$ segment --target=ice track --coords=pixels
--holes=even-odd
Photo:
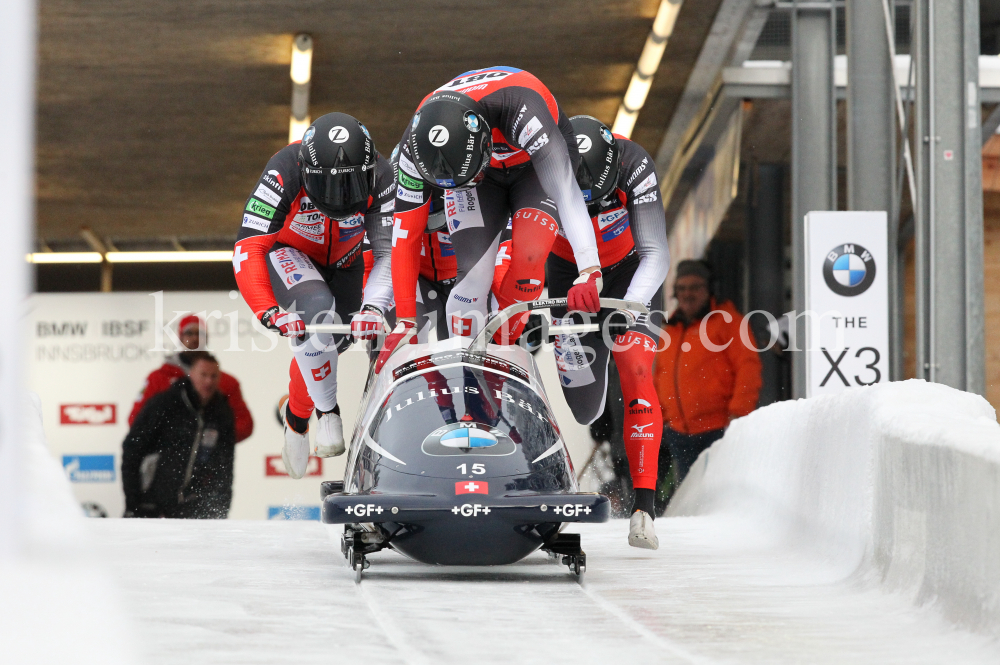
[[[898,596],[864,588],[843,573],[760,539],[746,524],[725,516],[658,519],[661,549],[652,553],[627,547],[625,520],[581,529],[589,564],[584,586],[540,553],[517,565],[494,568],[440,568],[414,563],[390,551],[374,555],[364,581],[357,586],[327,528],[315,522],[198,522],[113,520],[91,523],[136,627],[138,641],[150,664],[370,662],[374,663],[595,663],[624,662],[693,663],[742,662],[997,663],[1000,647],[988,638],[958,631],[933,611],[917,609]]]

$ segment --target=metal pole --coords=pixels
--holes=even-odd
[[[983,255],[981,141],[978,77],[978,2],[971,0],[943,3],[933,0],[915,0],[914,10],[918,12],[914,55],[917,63],[918,209],[917,221],[918,357],[927,379],[980,394],[985,391],[985,366],[983,296]]]
[[[896,265],[898,258],[897,244],[898,212],[895,208],[895,125],[893,111],[894,76],[881,3],[869,1],[849,2],[845,5],[847,65],[848,70],[846,102],[847,110],[847,206],[849,210],[883,210],[887,212],[888,227],[889,331],[896,330],[895,320],[899,316],[895,295],[898,288]],[[901,345],[894,335],[890,335],[890,379],[896,379],[901,365]]]
[[[750,204],[747,209],[746,254],[748,297],[747,311],[765,310],[778,318],[783,313],[784,301],[784,166],[780,164],[758,164],[750,176],[751,188]],[[781,400],[783,369],[777,354],[770,350],[760,354],[763,381],[758,404],[762,406]],[[753,320],[755,334],[765,335],[769,334],[762,315],[756,315]],[[767,337],[758,340],[758,346],[764,345]]]
[[[792,299],[795,313],[805,310],[805,271],[804,216],[810,210],[836,210],[836,101],[833,74],[833,63],[836,43],[835,34],[835,8],[833,4],[810,3],[801,7],[797,1],[792,6],[792,280]],[[793,398],[804,397],[806,393],[805,353],[800,350],[792,353]],[[804,319],[795,319],[795,337],[799,349],[804,348],[806,337]]]

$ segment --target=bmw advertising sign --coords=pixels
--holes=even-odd
[[[853,243],[843,243],[833,248],[827,255],[823,268],[823,275],[829,289],[839,295],[853,297],[863,293],[874,283],[876,272],[876,266],[874,258],[869,251],[860,245]]]
[[[888,250],[887,233],[888,225],[886,212],[808,212],[805,221],[806,258],[806,311],[800,315],[805,319],[807,392],[808,396],[838,392],[851,388],[889,381],[889,322],[887,264]]]

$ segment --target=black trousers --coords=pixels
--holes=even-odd
[[[683,434],[673,430],[665,424],[658,463],[658,475],[661,480],[669,470],[669,465],[671,458],[674,464],[676,481],[678,485],[684,479],[701,452],[705,450],[724,435],[725,429],[714,430],[694,435]],[[665,453],[669,452],[669,456]]]

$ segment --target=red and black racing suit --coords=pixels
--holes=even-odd
[[[621,146],[621,161],[617,186],[612,194],[588,207],[597,239],[603,276],[602,296],[642,302],[647,307],[666,277],[669,261],[664,214],[653,160],[639,144],[615,135]],[[657,463],[663,427],[661,411],[652,379],[652,367],[659,337],[642,316],[639,322],[624,335],[615,338],[613,351],[620,378],[625,407],[623,436],[634,488],[656,489]],[[604,412],[607,389],[607,369],[610,350],[600,331],[583,335],[562,335],[557,337],[554,349],[563,392],[578,422],[589,425]],[[549,298],[564,298],[577,275],[572,248],[565,238],[558,237],[548,258]],[[566,309],[552,309],[553,319],[565,319]],[[572,320],[581,321],[575,314]]]
[[[420,248],[420,265],[415,305],[418,330],[417,338],[419,343],[426,343],[431,329],[435,330],[439,341],[449,337],[449,328],[445,311],[445,305],[456,280],[457,266],[454,247],[447,229],[442,230],[423,233]]]
[[[392,210],[395,190],[392,166],[378,154],[374,187],[365,210],[339,222],[318,211],[302,186],[298,162],[299,141],[280,150],[271,158],[247,202],[233,257],[234,272],[240,292],[257,317],[275,306],[298,312],[307,323],[347,323],[362,305],[364,269],[362,238],[367,234],[375,258],[363,301],[387,311],[392,303],[390,266]],[[291,383],[304,382],[311,403],[294,397],[305,393],[290,387],[290,408],[297,417],[308,418],[314,405],[323,412],[336,406],[336,371],[338,354],[351,344],[351,336],[317,334],[291,340],[295,358],[290,369]]]
[[[453,335],[474,335],[486,319],[496,254],[507,220],[513,218],[513,245],[510,270],[497,295],[501,308],[518,301],[538,299],[544,285],[545,260],[560,225],[573,248],[580,269],[598,265],[599,260],[592,228],[574,175],[579,159],[572,126],[547,88],[531,73],[508,67],[492,67],[460,75],[438,89],[462,92],[480,103],[492,133],[493,153],[483,181],[472,190],[460,192],[445,190],[445,211],[457,261],[457,278],[445,308]],[[409,153],[408,138],[413,127],[409,124],[401,142],[393,235],[392,274],[398,317],[415,317],[415,293],[419,270],[420,237],[426,224],[432,186],[421,179]],[[516,325],[508,339],[515,339],[520,330]]]

